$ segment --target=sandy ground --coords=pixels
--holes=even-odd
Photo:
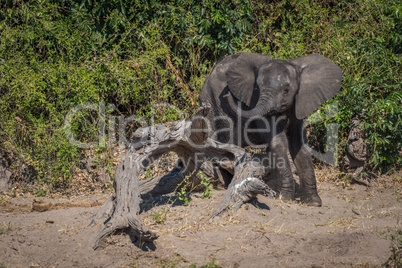
[[[345,188],[333,182],[323,182],[318,185],[323,202],[323,208],[310,208],[296,202],[288,203],[262,196],[245,205],[232,217],[222,217],[214,223],[209,223],[208,219],[223,197],[226,190],[213,190],[211,199],[201,199],[199,194],[192,194],[189,206],[171,203],[175,196],[167,196],[146,200],[141,215],[145,223],[160,236],[154,244],[145,244],[134,241],[124,232],[116,234],[105,241],[104,247],[95,251],[91,247],[91,240],[100,228],[100,224],[93,227],[87,227],[91,219],[108,195],[103,194],[65,198],[44,198],[43,201],[53,203],[52,209],[44,212],[31,212],[33,197],[0,198],[0,267],[188,267],[193,264],[200,266],[213,263],[223,267],[375,267],[385,263],[391,254],[390,247],[394,241],[388,236],[401,228],[401,185],[377,186],[369,189],[364,186],[354,185]]]

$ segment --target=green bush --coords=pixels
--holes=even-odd
[[[401,27],[401,5],[382,0],[348,1],[263,1],[193,1],[189,0],[155,1],[121,1],[53,0],[19,1],[8,0],[0,4],[0,137],[0,146],[12,156],[15,170],[22,161],[34,167],[41,183],[50,183],[56,187],[69,184],[76,170],[76,165],[87,151],[71,144],[64,130],[65,117],[74,106],[94,103],[97,109],[87,109],[77,112],[70,123],[74,138],[82,142],[98,142],[100,122],[114,119],[118,122],[118,116],[140,115],[150,122],[153,104],[170,103],[182,110],[188,119],[196,108],[198,95],[204,80],[216,62],[227,54],[248,51],[267,54],[283,59],[298,57],[311,53],[319,53],[337,63],[344,71],[341,91],[332,102],[339,101],[339,113],[336,117],[317,124],[311,134],[323,140],[322,130],[328,123],[337,122],[340,127],[340,158],[343,153],[352,117],[362,115],[371,153],[370,166],[383,172],[401,166],[401,83],[400,79]],[[178,119],[180,115],[172,109],[156,109],[156,123]],[[101,142],[96,149],[99,153],[104,153],[108,144]],[[133,123],[126,128],[129,133],[139,124]],[[102,103],[106,106],[104,114],[99,115]]]
[[[284,59],[299,57],[311,53],[318,53],[332,60],[342,68],[343,72],[342,88],[337,96],[327,103],[339,102],[339,114],[334,118],[326,120],[316,125],[311,136],[323,143],[326,137],[322,132],[329,123],[338,122],[340,129],[340,158],[344,155],[346,142],[350,127],[351,119],[358,115],[363,116],[363,128],[366,132],[371,154],[369,161],[370,167],[384,172],[392,168],[400,168],[401,164],[402,132],[401,128],[402,102],[400,67],[400,55],[402,44],[401,5],[398,6],[385,1],[284,1],[271,3],[261,2],[254,6],[253,14],[258,15],[254,24],[255,37],[243,48]]]

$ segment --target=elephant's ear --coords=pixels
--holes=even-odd
[[[321,104],[335,96],[340,89],[342,76],[342,70],[335,64],[333,62],[318,54],[312,54],[307,56],[290,60],[288,61],[299,67],[301,71],[299,90],[295,100],[296,112],[296,116],[299,120],[305,118],[315,111]]]
[[[264,55],[246,52],[243,52],[229,67],[226,72],[226,77],[228,86],[232,94],[238,99],[244,103],[248,106],[250,106],[257,75],[260,67],[262,65],[273,58],[270,56]]]

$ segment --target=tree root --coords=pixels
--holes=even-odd
[[[241,206],[242,204],[246,203],[259,194],[275,198],[276,194],[262,179],[267,177],[267,173],[269,172],[269,168],[263,166],[261,162],[258,158],[250,159],[250,157],[246,155],[235,167],[235,176],[229,185],[224,198],[219,207],[212,215],[210,218],[210,222],[214,221],[218,217],[224,213],[230,211],[229,215],[233,215]]]
[[[137,239],[144,242],[150,243],[157,239],[159,235],[149,230],[142,222],[138,215],[126,215],[124,216],[114,217],[104,224],[103,228],[99,231],[93,242],[93,249],[97,249],[101,246],[103,239],[109,236],[113,233],[118,230],[125,229],[129,228]]]

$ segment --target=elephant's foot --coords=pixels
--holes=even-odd
[[[316,207],[320,207],[322,206],[322,202],[321,199],[318,194],[316,184],[314,178],[314,183],[308,183],[310,184],[305,183],[301,188],[301,202],[307,205],[307,206]]]
[[[282,179],[282,184],[279,188],[279,198],[284,201],[293,201],[295,198],[295,182],[293,178],[289,177],[286,177]]]
[[[322,206],[322,202],[321,199],[317,193],[313,193],[315,194],[305,195],[301,196],[301,202],[305,203],[308,206],[316,207],[320,207]]]
[[[281,191],[279,197],[280,200],[285,201],[293,201],[294,199],[294,193],[293,193],[289,191]]]
[[[279,199],[283,201],[293,201],[295,198],[295,186],[293,181],[289,183],[286,183],[288,184],[282,186],[279,190]]]

